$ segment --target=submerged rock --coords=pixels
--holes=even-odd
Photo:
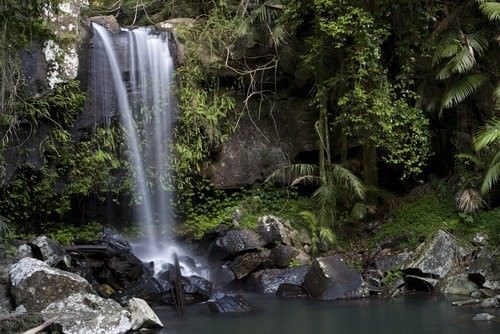
[[[271,294],[276,293],[280,285],[284,283],[288,283],[300,286],[303,285],[305,276],[309,269],[308,265],[295,268],[277,269],[267,269],[252,273],[249,278],[247,284],[250,289],[256,292]]]
[[[51,318],[57,316],[56,322],[61,325],[62,329],[65,334],[120,334],[125,333],[133,328],[133,324],[130,312],[126,310],[113,300],[109,299],[105,299],[95,295],[87,293],[75,293],[61,300],[51,304],[41,311],[46,320]]]
[[[455,266],[458,252],[458,247],[452,235],[442,230],[439,230],[432,241],[427,244],[421,245],[416,257],[410,263],[405,266],[405,270],[410,269],[415,269],[420,270],[423,274],[436,276],[441,278],[447,275],[451,270]]]
[[[278,288],[276,295],[280,297],[295,298],[308,298],[309,296],[306,290],[301,286],[293,284],[287,283],[282,283]]]
[[[214,296],[207,304],[208,308],[211,312],[218,313],[242,313],[249,312],[253,310],[253,308],[243,296],[239,295],[228,295],[218,292]]]
[[[77,292],[87,292],[92,289],[88,281],[78,275],[50,267],[47,263],[31,258],[23,258],[11,267],[9,272],[11,284],[11,293],[16,305],[24,305],[28,311],[39,311],[43,309],[51,303],[62,299]]]
[[[494,319],[495,317],[495,316],[488,313],[478,313],[480,314],[476,314],[472,319],[472,320],[477,321],[490,321]]]
[[[311,297],[322,300],[328,300],[366,297],[367,295],[359,290],[362,286],[363,282],[360,273],[350,270],[339,255],[318,258],[314,261],[305,278],[304,283],[304,287]]]

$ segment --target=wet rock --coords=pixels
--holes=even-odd
[[[89,18],[89,22],[94,22],[104,27],[113,33],[119,33],[121,30],[121,28],[117,21],[115,16],[110,15],[108,16],[97,16]]]
[[[240,279],[248,275],[256,269],[260,267],[263,263],[265,261],[265,257],[262,253],[258,252],[253,252],[247,253],[239,256],[228,265],[229,269],[233,272],[236,278]]]
[[[328,300],[363,297],[358,290],[361,286],[363,282],[361,276],[358,272],[350,270],[339,255],[332,256],[324,257],[315,259],[304,280],[304,287],[311,297],[322,300]]]
[[[130,243],[126,240],[126,238],[107,227],[104,227],[102,235],[101,240],[106,242],[126,252],[131,252],[131,247]]]
[[[219,292],[214,295],[212,299],[208,301],[207,306],[210,311],[216,313],[243,313],[252,311],[253,307],[249,304],[243,296],[239,295],[227,295]]]
[[[62,246],[55,241],[44,236],[40,236],[31,241],[28,245],[31,247],[33,255],[35,258],[45,262],[50,266],[54,265],[58,262],[64,258],[65,252]]]
[[[57,315],[57,323],[61,325],[65,334],[120,334],[125,333],[132,329],[133,325],[130,312],[126,310],[113,300],[109,299],[105,299],[95,295],[87,293],[77,293],[68,296],[62,300],[52,303],[45,308],[41,312],[46,320],[47,320]]]
[[[426,275],[431,275],[439,277],[443,277],[447,275],[455,265],[455,262],[457,257],[458,247],[452,235],[440,229],[430,243],[421,245],[417,251],[416,257],[410,261],[410,263],[404,266],[407,269],[419,270]]]
[[[279,245],[272,249],[269,257],[275,266],[279,268],[285,268],[289,266],[292,260],[294,260],[299,254],[299,250],[291,246]]]
[[[280,284],[277,290],[276,295],[280,297],[293,298],[308,298],[309,296],[306,290],[301,286],[293,284],[287,283],[282,283],[284,284]]]
[[[122,245],[118,245],[115,243],[102,240],[92,242],[84,245],[66,246],[66,251],[84,267],[86,271],[90,271],[92,278],[100,284],[109,284],[115,291],[126,290],[136,285],[143,279],[151,276],[152,274],[146,265],[139,259]]]
[[[473,299],[469,299],[465,300],[457,301],[452,302],[452,306],[462,306],[475,305],[480,304],[482,300],[480,299],[475,298]]]
[[[301,286],[304,282],[305,276],[309,269],[308,265],[295,268],[277,269],[267,269],[252,273],[249,278],[247,285],[250,289],[256,292],[270,294],[275,294],[281,284],[285,283],[289,283]]]
[[[210,299],[214,285],[213,283],[201,277],[195,276],[191,276],[189,277],[182,277],[182,281],[181,279],[186,301],[186,304],[192,304],[206,301]]]
[[[128,302],[126,308],[131,314],[132,330],[136,330],[144,328],[160,328],[164,327],[162,322],[148,304],[143,299],[135,298],[131,298]]]
[[[374,258],[374,264],[375,268],[379,270],[383,273],[389,272],[398,268],[413,254],[408,252],[396,253],[391,249],[383,249],[376,254]]]
[[[40,311],[51,303],[78,292],[87,292],[91,290],[89,282],[80,276],[51,267],[46,263],[36,259],[30,258],[23,258],[11,267],[9,272],[11,284],[11,293],[16,305],[24,305],[28,311]]]
[[[210,277],[211,281],[215,283],[218,286],[222,287],[229,283],[233,281],[236,277],[232,270],[228,267],[228,264],[221,264],[221,265],[217,267],[210,271]]]
[[[405,282],[404,278],[400,277],[397,277],[391,281],[386,284],[383,289],[383,295],[392,298],[402,294],[404,291],[405,286]]]
[[[494,319],[495,317],[494,315],[487,313],[480,313],[473,316],[472,320],[477,321],[490,321]]]
[[[481,301],[480,307],[483,308],[496,308],[500,306],[498,299],[495,297],[491,297],[493,298],[487,298]]]
[[[407,290],[419,291],[428,292],[433,292],[435,287],[439,281],[439,280],[433,278],[414,275],[406,275],[405,278],[404,278]]]
[[[310,252],[306,249],[310,247],[311,243],[311,239],[309,234],[306,229],[302,229],[300,230],[293,230],[290,232],[290,236],[292,243],[293,246],[299,249],[303,249],[308,253]]]
[[[8,313],[12,311],[13,308],[10,300],[9,289],[8,285],[6,285],[0,284],[0,316],[1,316]]]
[[[243,252],[257,249],[266,245],[265,241],[256,233],[252,231],[243,229],[237,230],[230,230],[217,238],[213,244],[210,251],[210,256],[214,259],[224,259],[233,257]]]
[[[494,255],[495,253],[491,248],[487,247],[483,247],[479,252],[476,258],[472,262],[466,270],[470,279],[481,287],[493,290],[500,290],[500,258]]]
[[[274,242],[278,242],[287,245],[291,245],[290,230],[284,223],[280,221],[280,219],[274,216],[270,215],[268,216],[264,216],[260,218],[257,224],[257,230],[258,232],[267,244]]]
[[[139,279],[133,284],[128,285],[127,289],[119,290],[115,291],[120,291],[110,296],[115,300],[120,302],[124,302],[134,297],[140,298],[145,300],[153,305],[159,305],[163,303],[163,298],[164,294],[171,290],[171,285],[166,281],[161,281],[153,277],[145,275]]]
[[[480,288],[474,282],[470,281],[467,274],[459,274],[451,276],[444,279],[440,284],[440,291],[445,294],[467,295],[471,295],[471,293],[478,290]]]

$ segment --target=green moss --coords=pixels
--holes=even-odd
[[[452,195],[449,193],[433,192],[426,194],[418,195],[413,197],[394,210],[379,232],[375,235],[372,241],[379,243],[385,240],[400,240],[406,246],[411,247],[415,247],[429,236],[433,234],[439,229],[449,229],[453,227],[453,219],[459,216],[455,212]]]

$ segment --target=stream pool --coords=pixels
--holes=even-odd
[[[324,302],[295,299],[285,299],[272,296],[258,295],[244,295],[255,308],[255,312],[243,314],[209,314],[202,305],[188,307],[185,317],[179,317],[173,308],[156,308],[155,310],[165,325],[160,334],[268,334],[332,334],[336,333],[343,334],[353,333],[388,334],[396,333],[407,334],[439,334],[443,333],[458,334],[500,334],[500,313],[498,309],[487,311],[497,317],[490,322],[472,321],[473,315],[483,312],[479,309],[466,307],[459,308],[451,306],[451,302],[439,297],[429,296],[408,296],[390,300],[376,299]]]

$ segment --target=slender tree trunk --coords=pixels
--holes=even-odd
[[[376,148],[374,144],[367,138],[363,147],[363,172],[364,180],[367,185],[377,185],[378,183],[377,155]]]

